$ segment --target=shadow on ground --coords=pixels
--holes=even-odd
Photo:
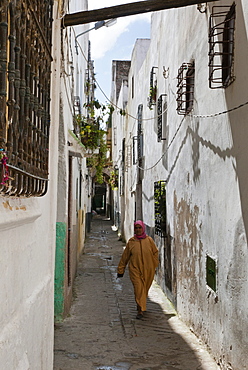
[[[173,307],[155,282],[149,292],[147,311],[141,320],[136,319],[136,308],[132,288],[127,271],[122,279],[116,279],[116,268],[123,250],[124,244],[118,240],[117,233],[112,230],[111,221],[100,217],[93,220],[90,236],[86,239],[85,251],[81,258],[75,283],[75,296],[70,315],[61,323],[55,324],[54,366],[54,370],[195,370],[216,370],[218,367],[204,348],[197,339],[179,319]]]

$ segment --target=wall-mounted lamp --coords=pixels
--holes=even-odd
[[[102,27],[104,26],[109,27],[113,25],[117,22],[117,20],[116,18],[105,21],[99,21],[95,23],[94,27],[91,28],[77,35],[76,34],[75,41],[75,46],[77,56],[78,54],[78,45],[77,38],[82,35],[87,33],[92,30],[97,30]]]

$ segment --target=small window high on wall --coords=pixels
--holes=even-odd
[[[165,129],[166,131],[167,119],[167,95],[165,94],[161,94],[158,99],[157,108],[157,127],[158,133],[157,138],[158,142],[161,142],[162,140],[166,140]]]
[[[230,6],[214,6],[210,17],[209,34],[209,87],[213,89],[218,88],[226,88],[233,82],[235,78],[233,69],[234,65],[234,33],[235,29],[236,7],[235,2]]]
[[[157,95],[157,73],[158,67],[152,67],[150,74],[150,81],[149,90],[148,105],[149,109],[152,109],[152,106],[155,105],[156,105]]]
[[[177,88],[178,86],[177,95],[177,113],[180,115],[185,115],[189,113],[192,109],[193,108],[194,96],[195,73],[195,67],[194,62],[190,63],[183,63],[179,69],[178,71],[178,75],[177,77],[178,81]]]

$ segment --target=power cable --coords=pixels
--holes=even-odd
[[[173,137],[167,147],[165,151],[162,155],[156,162],[154,165],[148,168],[143,168],[139,166],[137,166],[140,170],[146,171],[150,170],[157,166],[157,164],[161,161],[168,151],[170,147],[174,141],[180,129],[185,118],[188,116],[196,118],[210,118],[229,113],[236,110],[248,105],[248,101],[246,101],[246,102],[234,107],[227,110],[211,114],[203,115],[188,114],[187,116],[184,116],[179,125]],[[117,109],[121,111],[123,110],[120,108],[108,98],[98,82],[94,76],[94,81],[97,86],[103,95],[112,106]],[[171,100],[171,102],[162,113],[153,117],[147,118],[143,118],[142,121],[149,121],[157,119],[165,113],[172,102]],[[124,114],[136,121],[138,120],[138,118],[129,113]],[[79,48],[81,52],[87,63],[88,63],[88,61],[84,53],[80,44],[79,43]],[[75,31],[73,27],[73,29],[75,35]],[[133,132],[134,124],[133,126],[132,130]],[[130,138],[129,137],[128,144],[130,140]],[[175,95],[174,93],[173,91],[173,95]]]

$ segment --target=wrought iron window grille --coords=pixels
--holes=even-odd
[[[138,154],[138,160],[140,160],[143,156],[143,132],[142,132],[140,133],[139,134],[137,138]]]
[[[120,177],[120,195],[123,196],[124,194],[124,174],[122,170],[122,175]]]
[[[91,58],[91,43],[89,39],[88,44],[88,50],[87,69],[85,70],[85,74],[84,91],[87,98],[87,104],[89,104],[94,100],[95,92],[96,84],[95,86],[94,67],[94,63]]]
[[[152,67],[150,74],[150,85],[149,89],[148,106],[151,110],[152,108],[153,107],[151,106],[156,105],[157,95],[157,84],[156,69],[158,69],[158,67]]]
[[[1,152],[0,173],[0,194],[11,196],[42,196],[47,192],[48,177],[49,130],[50,122],[50,81],[51,69],[52,15],[53,1],[37,2],[33,0],[22,0],[16,3],[5,0],[1,1],[0,23],[0,145]]]
[[[158,134],[157,138],[158,142],[161,142],[162,140],[166,140],[166,137],[163,137],[163,128],[164,130],[167,123],[167,95],[165,94],[161,94],[158,99],[157,110],[158,117],[157,120],[157,126]]]
[[[234,33],[235,29],[236,7],[235,2],[230,6],[214,6],[209,21],[209,86],[211,89],[222,88],[226,88],[235,80],[234,71]]]
[[[125,159],[126,153],[125,138],[122,140],[122,162],[124,166],[125,164]]]
[[[141,103],[138,107],[138,121],[137,136],[138,154],[138,160],[140,160],[143,156],[143,131],[142,127],[143,113],[143,106]]]
[[[74,134],[78,136],[79,136],[80,132],[80,125],[77,119],[75,118],[79,115],[81,115],[81,108],[80,97],[78,96],[74,96],[73,100],[74,116],[74,123],[73,121],[74,129]]]
[[[114,187],[117,188],[119,187],[119,169],[116,165],[114,168]]]
[[[161,181],[155,182],[154,185],[154,207],[155,229],[155,234],[165,238],[167,235],[167,226],[166,205],[166,181],[162,180]]]
[[[137,137],[137,154],[138,158],[137,162],[138,170],[138,183],[141,183],[144,177],[144,169],[143,171],[144,165],[144,149],[143,130],[143,126],[142,128],[143,120],[143,106],[141,103],[138,107],[138,118]]]
[[[181,67],[179,68],[177,77],[178,81],[177,88],[178,88],[177,93],[177,113],[180,115],[186,115],[191,111],[193,107],[194,97],[195,72],[195,66],[193,62],[191,63],[183,63]]]
[[[126,158],[126,170],[127,172],[127,168],[131,167],[132,150],[132,146],[131,145],[127,145],[126,150],[127,153]]]
[[[133,138],[133,165],[136,165],[138,160],[137,155],[137,142],[138,138],[139,137],[135,136]]]
[[[78,96],[74,96],[74,111],[76,115],[81,114],[81,108],[80,97]]]

